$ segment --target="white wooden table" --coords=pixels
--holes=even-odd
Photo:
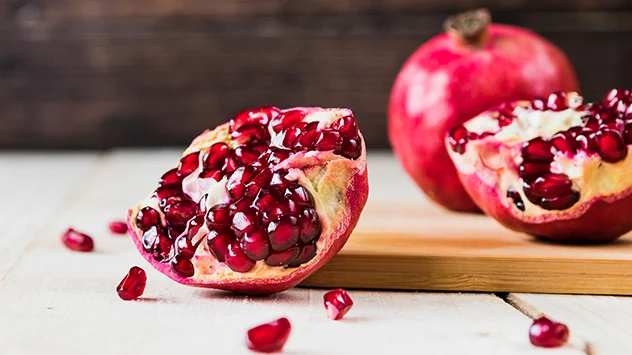
[[[299,288],[265,298],[254,298],[217,291],[190,288],[176,284],[152,269],[139,255],[128,238],[110,234],[106,226],[111,220],[123,219],[127,210],[153,187],[158,176],[179,158],[177,150],[133,150],[102,153],[53,154],[33,153],[0,153],[0,278],[0,354],[230,354],[249,353],[244,344],[245,331],[252,326],[286,315],[292,323],[293,331],[283,353],[290,354],[351,354],[370,353],[395,354],[632,354],[632,298],[557,295],[349,291],[356,305],[342,322],[327,320],[322,301],[323,290]],[[389,154],[370,153],[369,166],[372,201],[427,202]],[[538,349],[529,344],[527,331],[533,317],[542,313],[567,324],[572,334],[569,346],[552,350]],[[139,265],[149,273],[147,287],[142,301],[124,302],[118,298],[114,288],[131,265]],[[76,253],[65,249],[59,241],[60,234],[69,225],[93,235],[97,250],[93,253]]]

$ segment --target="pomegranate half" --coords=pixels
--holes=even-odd
[[[466,190],[483,211],[511,229],[562,242],[586,242],[595,243],[612,241],[632,229],[632,219],[627,214],[632,205],[632,160],[630,152],[632,141],[632,97],[629,90],[611,90],[603,102],[585,105],[577,93],[553,93],[548,98],[507,103],[485,112],[453,129],[446,137],[447,149]]]
[[[155,268],[177,282],[188,285],[222,289],[251,294],[269,294],[293,287],[328,261],[342,248],[356,224],[367,199],[368,188],[365,146],[351,110],[302,107],[284,110],[273,107],[265,107],[242,112],[226,123],[211,131],[206,131],[193,140],[176,167],[164,173],[154,191],[128,213],[129,230],[139,251]]]
[[[430,199],[451,210],[475,212],[479,210],[460,183],[455,170],[443,146],[443,139],[449,130],[487,109],[508,101],[528,100],[557,91],[578,91],[579,87],[572,65],[561,50],[537,34],[522,28],[498,24],[490,24],[490,14],[483,9],[458,15],[445,22],[446,33],[438,35],[417,49],[401,68],[392,89],[389,108],[388,132],[391,144],[405,170]]]

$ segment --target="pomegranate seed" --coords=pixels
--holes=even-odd
[[[122,300],[128,301],[138,299],[143,293],[145,289],[146,285],[147,277],[145,271],[141,268],[137,266],[133,266],[128,272],[127,274],[121,281],[117,287],[117,292],[119,296]]]
[[[595,114],[595,117],[599,119],[602,122],[608,122],[612,121],[616,119],[622,119],[622,115],[620,113],[611,111],[600,111]]]
[[[276,165],[285,160],[289,158],[292,153],[290,150],[283,149],[279,148],[271,148],[270,150],[270,154],[267,160],[268,164],[272,166]]]
[[[206,216],[206,222],[209,230],[219,229],[223,229],[228,228],[231,224],[230,213],[228,205],[224,204],[218,204],[210,208]]]
[[[315,210],[311,209],[304,209],[300,214],[301,221],[300,238],[303,242],[307,243],[312,241],[319,237],[321,232],[321,226],[318,215]]]
[[[465,151],[465,146],[468,141],[468,136],[469,132],[464,126],[460,125],[452,129],[448,134],[449,138],[449,143],[452,149],[459,154],[463,154]]]
[[[316,149],[320,151],[337,150],[341,149],[342,139],[340,133],[330,130],[323,130],[317,136],[314,144]]]
[[[250,124],[267,125],[269,122],[280,114],[280,110],[278,108],[270,106],[246,110],[241,112],[236,115],[230,120],[229,125],[230,132],[237,130],[242,126],[246,124]]]
[[[245,197],[230,205],[229,209],[231,221],[234,216],[237,212],[244,211],[251,207],[252,205],[252,201],[247,197]]]
[[[119,234],[126,234],[128,230],[127,224],[125,222],[121,221],[114,221],[109,224],[109,229],[112,233]]]
[[[307,125],[307,122],[299,122],[282,132],[283,138],[282,143],[283,147],[288,148],[293,147],[297,139],[301,134],[303,130]]]
[[[539,137],[538,137],[524,143],[522,147],[522,156],[525,161],[530,162],[549,162],[553,160],[552,146],[551,142],[546,141]]]
[[[229,243],[228,247],[224,257],[229,268],[234,271],[244,273],[250,271],[255,264],[255,261],[246,256],[241,247],[238,243]]]
[[[556,134],[551,138],[551,142],[555,151],[555,152],[570,153],[572,154],[575,153],[577,148],[574,133],[567,131],[565,132],[561,132]]]
[[[619,132],[609,129],[605,129],[596,133],[595,139],[598,149],[599,154],[604,161],[614,163],[624,159],[627,155],[628,151],[627,147]]]
[[[207,238],[207,244],[210,251],[217,260],[221,262],[225,261],[224,255],[227,253],[229,243],[234,239],[234,236],[230,230],[220,231],[211,230]]]
[[[572,189],[572,183],[565,174],[547,174],[536,179],[532,185],[532,192],[537,195],[544,198],[555,198],[564,195],[568,194]]]
[[[314,148],[314,144],[316,140],[319,133],[317,130],[318,122],[310,122],[304,127],[303,131],[293,143],[292,148],[296,151],[305,150],[309,150]]]
[[[187,222],[196,215],[197,211],[197,203],[191,200],[185,200],[183,201],[177,202],[166,206],[164,209],[165,217],[169,224],[169,226],[179,231],[184,231],[186,227]]]
[[[162,200],[166,199],[170,197],[178,197],[182,196],[183,193],[181,184],[172,184],[170,185],[165,185],[158,187],[154,193],[154,196],[160,200]]]
[[[94,243],[92,238],[86,234],[77,231],[72,228],[68,228],[62,235],[61,239],[65,246],[70,249],[74,251],[85,252],[91,252],[94,248]]]
[[[571,207],[578,201],[580,197],[579,192],[575,191],[572,191],[567,195],[554,198],[543,198],[540,203],[540,205],[543,209],[550,210],[563,210]]]
[[[545,104],[544,99],[540,98],[537,98],[533,100],[532,99],[530,107],[534,110],[541,111],[545,110]]]
[[[519,166],[519,175],[523,180],[528,181],[536,178],[540,176],[549,172],[550,170],[550,163],[532,163],[526,162]]]
[[[616,106],[613,107],[613,110],[619,113],[620,113],[621,116],[626,113],[631,106],[632,102],[625,102],[622,100],[621,100],[617,102]]]
[[[171,267],[174,272],[180,276],[187,278],[192,277],[195,273],[195,269],[193,264],[190,259],[186,258],[182,255],[176,255],[171,262]]]
[[[593,116],[588,116],[585,120],[584,127],[585,127],[594,131],[598,130],[599,127],[601,123],[601,120]]]
[[[151,247],[151,251],[153,258],[157,261],[162,262],[166,262],[171,258],[172,244],[171,240],[163,234],[157,234],[157,236],[154,240],[153,244]]]
[[[520,195],[517,191],[512,188],[510,188],[507,192],[507,197],[512,199],[516,207],[520,210],[524,212],[525,210],[525,206],[523,201]]]
[[[199,165],[199,156],[200,152],[198,151],[190,154],[182,158],[180,161],[177,172],[178,176],[185,177],[189,175],[197,169]]]
[[[175,253],[185,259],[191,259],[195,253],[195,249],[189,238],[184,234],[178,237],[177,237],[174,244],[175,248]]]
[[[178,170],[177,168],[173,168],[162,175],[159,182],[159,186],[167,185],[176,184],[176,185],[181,183],[182,179],[178,174]]]
[[[186,227],[187,232],[186,234],[190,240],[194,240],[194,238],[197,234],[202,225],[206,222],[205,221],[204,213],[202,213],[191,219],[189,221],[187,224],[187,229]]]
[[[243,235],[243,234],[255,231],[258,227],[259,218],[258,213],[254,208],[248,208],[243,211],[239,211],[233,216],[232,223],[232,228],[235,233],[238,237]]]
[[[557,92],[550,94],[547,100],[547,107],[550,109],[554,111],[559,111],[567,109],[568,107],[566,103],[566,95],[565,93],[560,91],[561,92]]]
[[[226,158],[225,162],[221,169],[224,174],[227,174],[232,173],[237,170],[240,166],[239,162],[233,157],[229,157],[227,158]]]
[[[569,330],[567,326],[561,323],[555,322],[545,317],[540,317],[533,322],[529,330],[529,338],[532,345],[539,347],[550,348],[561,347],[567,343],[569,336]]]
[[[339,320],[343,318],[353,306],[353,301],[345,290],[339,288],[328,292],[324,296],[324,304],[327,311],[328,317],[334,320]]]
[[[362,149],[359,137],[358,139],[344,140],[341,147],[340,154],[345,157],[354,160],[360,157],[362,152],[361,149]],[[465,142],[462,148],[462,152],[465,152]]]
[[[199,174],[199,178],[202,179],[212,179],[219,182],[223,177],[223,174],[221,170],[217,169],[211,169],[213,170],[203,171]]]
[[[246,344],[249,349],[259,352],[269,353],[273,352],[277,352],[281,350],[285,344],[291,332],[291,324],[287,318],[280,318],[280,319],[264,324],[258,326],[248,330],[246,338]]]
[[[278,221],[273,221],[268,224],[267,231],[272,249],[278,251],[284,250],[295,244],[299,239],[299,234],[300,232],[297,218],[292,216],[286,216],[288,217],[283,217]]]
[[[257,142],[265,143],[269,141],[271,137],[269,132],[265,126],[257,124],[244,124],[239,128],[231,134],[231,139],[241,145]]]
[[[136,218],[136,223],[137,227],[143,231],[145,231],[152,227],[160,224],[160,216],[157,211],[150,207],[145,207],[139,211]]]
[[[268,241],[266,237],[262,232],[256,230],[256,231],[245,233],[241,242],[241,246],[243,250],[245,255],[254,260],[263,260],[269,253],[269,246]]]
[[[295,261],[299,255],[301,249],[297,246],[293,246],[288,249],[281,251],[272,251],[269,256],[265,259],[265,263],[270,266],[274,266],[279,267],[288,265]]]
[[[244,195],[246,191],[245,183],[254,177],[256,173],[252,168],[248,167],[240,167],[231,175],[226,184],[226,188],[232,200],[237,200],[241,199]]]
[[[230,149],[226,143],[220,143],[222,142],[214,144],[210,147],[203,160],[203,164],[204,168],[208,170],[215,169],[219,169],[224,163],[226,159],[230,153]]]
[[[629,91],[619,88],[613,88],[606,96],[604,102],[611,102],[616,99],[616,100],[620,100],[625,98],[629,95]]]
[[[285,201],[284,202],[280,202],[263,213],[263,219],[266,223],[272,221],[280,219],[281,217],[290,215],[294,212],[289,202]]]
[[[276,197],[270,193],[270,191],[266,189],[259,190],[259,192],[252,205],[258,209],[258,210],[263,212],[267,211],[271,208],[276,204]]]
[[[299,253],[297,257],[287,266],[292,267],[297,267],[305,263],[306,263],[315,257],[317,250],[316,245],[314,244],[306,244],[301,248]]]
[[[280,193],[284,193],[289,186],[290,186],[291,182],[285,178],[285,177],[287,173],[278,171],[273,174],[273,175],[270,182],[270,187],[276,189],[276,191]]]
[[[303,120],[306,114],[303,110],[291,110],[282,113],[275,118],[271,122],[271,126],[274,132],[278,133],[293,126],[299,122]]]
[[[357,123],[353,116],[345,116],[335,121],[331,126],[335,130],[339,132],[343,139],[356,139],[358,136],[358,128]]]
[[[256,161],[260,154],[253,149],[247,146],[241,146],[236,148],[234,153],[235,157],[240,164],[244,165],[248,165]]]
[[[584,151],[588,154],[592,154],[597,152],[598,147],[595,141],[595,133],[589,130],[584,130],[576,136],[576,141],[578,146],[578,150]]]
[[[246,190],[246,196],[251,197],[249,198],[254,198],[260,190],[264,187],[269,186],[272,176],[272,171],[266,168],[259,171],[259,173],[254,176],[245,184]]]
[[[600,130],[607,129],[613,130],[618,132],[619,134],[623,134],[625,127],[625,122],[621,119],[615,119],[615,120],[605,123],[601,124],[598,129]]]
[[[531,187],[528,183],[524,183],[523,186],[523,191],[528,200],[532,203],[537,205],[541,205],[542,197],[533,194]]]
[[[285,197],[293,201],[297,206],[304,207],[308,207],[313,205],[313,200],[310,193],[302,186],[296,185],[288,188],[285,193]]]
[[[161,227],[157,226],[153,226],[144,232],[142,236],[142,244],[145,250],[146,251],[151,252],[152,249],[155,242],[158,237],[159,233],[161,235],[165,235],[166,231]]]

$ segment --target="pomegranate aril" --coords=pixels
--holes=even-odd
[[[234,116],[229,122],[229,128],[231,133],[238,129],[242,126],[246,124],[251,124],[266,125],[273,119],[279,115],[280,111],[277,107],[268,106],[262,107],[243,111]]]
[[[288,188],[285,193],[285,197],[293,201],[297,206],[302,207],[309,207],[313,205],[313,200],[310,193],[302,186],[296,185]]]
[[[290,150],[278,148],[270,148],[270,153],[268,156],[267,161],[268,165],[272,166],[276,165],[289,158],[292,153]]]
[[[269,245],[267,238],[261,231],[255,230],[255,231],[244,234],[241,241],[241,246],[243,251],[245,255],[254,260],[262,260],[268,256],[270,250]]]
[[[341,148],[342,140],[340,133],[330,130],[322,130],[318,135],[314,144],[316,150],[320,151],[337,150]]]
[[[616,100],[616,101],[627,98],[630,94],[631,93],[627,90],[619,88],[613,88],[606,96],[604,102],[608,103],[612,102]]]
[[[561,323],[555,322],[545,317],[540,317],[533,322],[529,330],[529,338],[532,345],[539,347],[549,348],[560,347],[567,343],[569,336],[569,330],[567,326]]]
[[[119,297],[123,300],[128,301],[138,299],[143,293],[145,289],[146,285],[147,277],[145,271],[141,268],[137,266],[133,266],[128,272],[126,276],[121,280],[116,289]]]
[[[624,117],[619,113],[620,112],[603,110],[596,113],[595,116],[597,118],[601,121],[605,123],[605,122],[609,122],[616,119],[620,119]]]
[[[557,152],[567,153],[567,152],[572,154],[576,152],[577,147],[576,146],[575,135],[571,132],[561,132],[554,135],[550,140],[556,153]]]
[[[217,260],[221,262],[225,261],[224,257],[228,250],[228,246],[233,239],[234,241],[234,236],[230,230],[219,231],[211,230],[207,238],[207,245],[210,251]]]
[[[231,224],[231,220],[230,215],[229,206],[225,204],[217,204],[210,208],[206,216],[206,222],[209,230],[218,229],[223,229],[228,228]]]
[[[231,133],[231,139],[239,144],[243,145],[256,142],[260,143],[264,143],[270,140],[270,134],[265,126],[257,124],[244,124],[239,128]]]
[[[319,133],[317,130],[318,122],[314,121],[316,122],[311,122],[306,125],[303,131],[293,143],[291,147],[295,150],[308,150],[313,149],[316,140]]]
[[[261,170],[245,184],[246,190],[246,196],[251,197],[249,198],[254,198],[260,190],[264,187],[269,186],[272,176],[271,170],[265,168]]]
[[[589,116],[585,118],[584,127],[594,131],[598,130],[599,127],[601,123],[601,120],[593,116]]]
[[[319,237],[322,229],[319,219],[318,215],[314,209],[309,208],[302,211],[301,210],[300,217],[301,228],[300,233],[300,238],[303,242],[307,243],[314,240]]]
[[[229,244],[226,252],[224,257],[229,268],[234,271],[244,273],[250,271],[255,264],[255,261],[249,258],[244,252],[241,247],[237,242],[234,242]]]
[[[597,153],[598,147],[595,141],[595,133],[589,130],[584,130],[576,136],[576,142],[578,146],[578,151],[583,151],[589,154]]]
[[[308,262],[316,256],[317,249],[315,244],[307,244],[302,246],[298,255],[288,266],[291,267],[297,267],[303,264]]]
[[[232,173],[237,170],[240,166],[239,162],[233,157],[229,156],[230,157],[226,158],[225,162],[221,169],[224,174],[227,174]]]
[[[176,255],[170,262],[172,270],[177,274],[181,276],[186,278],[191,277],[195,274],[195,269],[193,264],[189,258],[186,258],[182,255]]]
[[[216,143],[211,146],[205,156],[204,155],[203,164],[204,168],[208,170],[221,168],[230,153],[230,149],[226,143],[220,143]]]
[[[153,226],[143,232],[142,239],[142,244],[145,251],[151,252],[154,244],[159,235],[166,235],[167,233],[164,228],[157,226]]]
[[[197,203],[191,200],[184,200],[179,202],[178,202],[165,206],[164,211],[165,217],[168,222],[169,226],[179,231],[183,231],[186,227],[187,222],[194,217],[197,212]]]
[[[265,258],[265,263],[270,266],[280,267],[281,266],[286,266],[290,264],[296,260],[300,252],[300,248],[297,246],[293,246],[289,248],[281,251],[272,251],[269,256]]]
[[[522,156],[525,161],[530,162],[548,162],[552,161],[554,155],[551,150],[552,146],[551,142],[545,140],[539,137],[538,137],[524,143],[522,147]]]
[[[555,111],[559,111],[564,110],[568,108],[566,101],[566,94],[567,93],[559,91],[561,92],[557,92],[550,94],[547,100],[547,107],[552,110]]]
[[[232,221],[232,228],[236,235],[239,237],[246,233],[252,232],[258,228],[259,220],[259,216],[257,211],[253,208],[248,208],[243,211],[239,211],[234,214]]]
[[[260,211],[263,212],[267,211],[275,205],[278,198],[272,194],[268,189],[261,189],[258,194],[254,200],[253,205],[256,208]]]
[[[607,162],[614,163],[624,159],[627,155],[628,151],[627,147],[619,132],[608,129],[604,129],[596,133],[595,140],[598,148],[598,152],[602,159]]]
[[[335,320],[339,320],[343,318],[353,306],[353,301],[345,290],[341,289],[336,289],[325,293],[324,298],[324,305],[326,309],[329,318]]]
[[[332,123],[331,128],[339,132],[342,138],[349,139],[354,139],[358,137],[358,128],[357,123],[353,116],[346,116],[339,119]]]
[[[273,250],[279,251],[284,250],[295,244],[299,240],[300,232],[299,223],[297,218],[292,216],[286,216],[277,221],[273,221],[268,224],[267,228],[270,244]]]
[[[282,194],[286,191],[287,188],[291,185],[291,181],[287,180],[285,177],[287,173],[278,171],[274,173],[273,173],[272,177],[270,181],[270,187],[276,189],[276,191]]]
[[[199,178],[202,179],[212,179],[219,182],[223,177],[223,174],[221,170],[217,169],[211,169],[213,170],[203,171],[199,174]]]
[[[469,132],[464,126],[460,125],[452,129],[449,133],[449,143],[452,149],[459,154],[463,154],[465,151],[465,146],[468,141],[468,136]]]
[[[61,239],[65,246],[73,251],[88,252],[92,251],[94,248],[94,243],[92,238],[86,234],[77,231],[72,228],[68,228],[62,235]]]
[[[202,213],[191,219],[187,224],[186,234],[190,240],[194,243],[199,243],[199,239],[200,238],[196,239],[195,238],[198,233],[200,229],[205,223],[205,213],[202,212]]]
[[[616,131],[621,134],[623,134],[625,127],[625,122],[621,119],[615,119],[615,120],[605,123],[601,124],[598,128],[599,130],[608,129]]]
[[[172,250],[172,241],[166,235],[162,234],[158,234],[154,241],[153,246],[152,244],[151,251],[152,255],[155,260],[161,262],[165,262],[169,260],[172,256],[171,254]]]
[[[268,353],[281,351],[286,342],[291,332],[291,326],[289,320],[286,318],[282,318],[269,323],[263,324],[248,330],[246,338],[246,344],[249,349],[259,352]]]
[[[176,238],[174,245],[176,256],[180,256],[186,259],[190,259],[194,256],[195,252],[195,248],[190,240],[186,234],[184,234]]]
[[[532,203],[537,205],[541,205],[540,204],[542,200],[542,197],[534,194],[531,187],[528,183],[524,183],[523,186],[523,191],[526,198]]]
[[[260,154],[253,149],[247,146],[240,146],[235,149],[234,155],[238,162],[242,165],[248,165],[256,161]]]
[[[159,187],[155,190],[154,195],[157,199],[162,200],[171,197],[175,197],[173,196],[179,197],[183,195],[182,188],[181,184],[180,183],[176,184],[164,185]]]
[[[199,164],[199,156],[200,152],[198,151],[190,154],[182,158],[180,161],[177,172],[178,176],[185,177],[189,175],[198,168]]]
[[[182,180],[182,177],[178,175],[178,168],[173,168],[162,175],[159,182],[159,186],[175,184],[180,184]]]
[[[244,195],[246,191],[246,182],[252,178],[256,173],[252,168],[248,167],[240,167],[233,173],[227,181],[226,188],[228,193],[232,200],[237,200],[241,199]]]
[[[295,204],[290,204],[288,200],[284,202],[279,202],[268,210],[263,213],[263,221],[267,223],[268,222],[277,220],[284,216],[288,216],[293,214],[295,212],[292,207]]]
[[[550,163],[532,163],[526,162],[521,164],[519,168],[519,175],[523,180],[528,181],[532,180],[540,176],[549,172],[550,170]]]
[[[538,98],[533,100],[532,99],[530,107],[534,110],[539,111],[545,110],[545,106],[546,106],[544,99],[540,98]]]
[[[137,227],[143,231],[145,231],[152,227],[160,224],[160,216],[157,211],[150,207],[143,207],[138,213],[136,219],[136,223]]]
[[[286,148],[292,148],[294,145],[298,137],[302,134],[303,130],[308,124],[305,122],[298,122],[293,126],[283,131],[279,137],[283,136],[282,137],[282,146]]]
[[[543,209],[550,210],[562,210],[570,208],[572,206],[579,200],[580,196],[579,192],[575,191],[571,191],[570,193],[564,196],[553,198],[543,198],[540,203],[540,205]]]
[[[572,183],[565,174],[547,174],[540,177],[535,180],[532,185],[532,192],[537,195],[546,198],[553,198],[561,196],[566,194],[571,191],[572,187]]]
[[[340,150],[340,155],[341,155],[347,158],[355,160],[361,156],[361,152],[362,146],[361,148],[360,138],[356,139],[343,140]],[[463,147],[463,152],[465,151]]]
[[[278,115],[271,121],[270,125],[275,133],[278,133],[293,126],[299,122],[302,121],[306,114],[303,110],[289,110]]]
[[[524,212],[525,210],[525,206],[523,201],[520,195],[515,189],[511,188],[507,190],[507,197],[512,199],[512,200],[514,204],[519,210]]]
[[[108,226],[110,231],[115,234],[126,234],[128,230],[127,224],[125,222],[121,221],[113,221]]]
[[[236,202],[232,204],[231,204],[229,208],[231,221],[234,216],[237,212],[244,211],[250,207],[252,206],[252,201],[248,197],[244,197]]]

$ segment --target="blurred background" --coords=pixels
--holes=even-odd
[[[386,131],[386,110],[392,83],[401,65],[418,46],[442,31],[442,21],[456,12],[482,7],[491,10],[493,22],[513,24],[529,28],[551,40],[565,51],[573,63],[580,79],[584,96],[589,100],[601,99],[609,89],[632,82],[632,0],[222,0],[0,0],[0,149],[97,149],[138,146],[184,146],[201,131],[228,120],[240,110],[263,105],[286,107],[305,105],[350,107],[355,112],[370,149],[389,149]]]

